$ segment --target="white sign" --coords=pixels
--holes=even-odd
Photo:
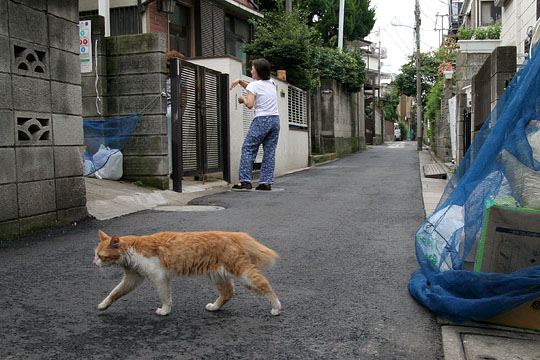
[[[91,31],[91,20],[79,21],[80,50],[80,57],[81,73],[87,73],[92,72],[92,54]]]

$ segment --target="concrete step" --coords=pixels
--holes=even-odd
[[[335,153],[328,153],[324,154],[316,154],[310,155],[310,164],[315,164],[313,165],[319,164],[337,159],[337,154]]]

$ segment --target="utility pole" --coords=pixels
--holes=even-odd
[[[339,13],[338,34],[338,49],[343,49],[343,44],[344,24],[344,16],[345,0],[340,0],[339,7]]]
[[[285,12],[286,14],[290,14],[292,11],[292,0],[286,0],[285,5]]]
[[[377,102],[377,106],[380,110],[381,86],[381,51],[380,28],[379,26],[378,33],[378,83]],[[381,141],[384,145],[384,127],[385,123],[384,114],[385,113],[381,112]]]
[[[416,80],[417,94],[416,98],[417,106],[417,132],[417,150],[420,151],[422,150],[423,137],[422,116],[421,79],[420,49],[420,28],[421,24],[420,13],[420,7],[419,0],[416,0],[415,9],[416,29]]]

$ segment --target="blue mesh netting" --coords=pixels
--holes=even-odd
[[[509,310],[517,306],[540,297],[540,266],[530,266],[511,273],[497,273],[475,272],[470,269],[482,234],[485,211],[493,204],[502,199],[511,199],[509,207],[540,209],[540,47],[537,46],[533,56],[514,77],[496,107],[486,119],[455,173],[449,182],[436,209],[416,231],[416,256],[421,268],[412,275],[409,284],[409,292],[421,303],[437,314],[455,321],[471,320],[485,320]]]
[[[111,155],[115,154],[124,149],[125,144],[131,135],[141,117],[141,114],[134,114],[129,116],[113,117],[100,120],[94,119],[83,119],[84,139],[84,143],[86,147],[84,158],[85,162],[84,167],[84,175],[89,176],[97,172],[105,166]]]

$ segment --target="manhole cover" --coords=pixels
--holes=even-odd
[[[214,211],[225,210],[225,208],[220,206],[210,205],[198,205],[188,206],[190,205],[183,206],[179,206],[171,205],[169,206],[162,206],[156,207],[153,209],[157,211],[178,212],[201,212]]]

